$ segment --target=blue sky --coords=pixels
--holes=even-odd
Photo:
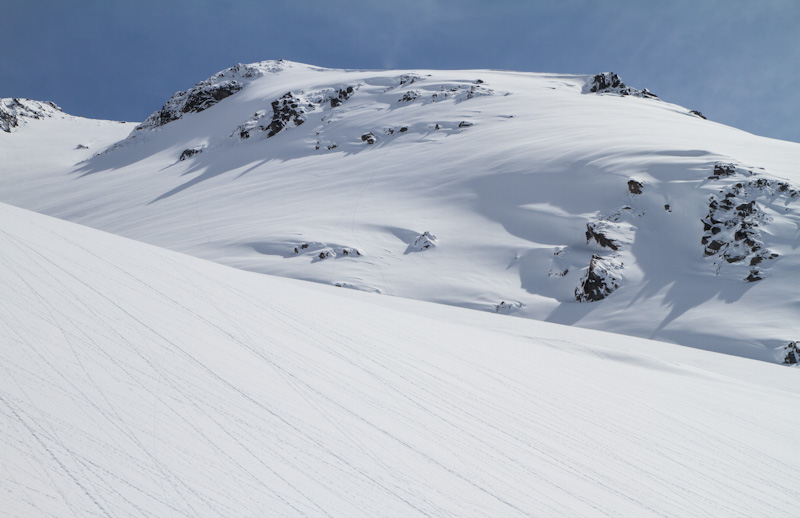
[[[159,108],[172,93],[185,88],[232,64],[280,58],[336,68],[491,68],[538,72],[589,73],[614,70],[631,86],[649,88],[663,99],[701,111],[711,119],[761,135],[800,142],[800,0],[565,0],[549,1],[409,0],[399,1],[325,0],[2,0],[0,12],[0,97],[24,97],[54,101],[69,113],[90,117],[138,121]]]

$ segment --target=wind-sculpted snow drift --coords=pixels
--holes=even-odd
[[[455,516],[796,517],[800,459],[795,453],[800,381],[793,369],[636,338],[322,286],[237,270],[0,204],[0,466],[3,516],[206,517],[237,516],[377,517]],[[436,253],[450,242],[443,239],[438,248],[413,257]]]
[[[626,84],[614,73],[581,76],[490,71],[375,71],[326,69],[287,61],[268,61],[229,68],[174,96],[137,128],[64,116],[39,119],[0,137],[0,200],[243,269],[369,291],[662,340],[784,364],[788,345],[800,339],[800,294],[800,241],[800,145],[755,136],[718,124]],[[320,243],[313,256],[297,246]],[[420,245],[425,232],[437,238]]]

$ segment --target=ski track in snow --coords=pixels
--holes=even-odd
[[[793,369],[654,342],[408,301],[393,309],[383,298],[235,270],[7,206],[0,206],[0,461],[0,493],[5,516],[563,516],[796,516],[800,467],[792,434],[800,425],[796,405],[800,387]]]

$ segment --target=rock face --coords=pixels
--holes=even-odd
[[[591,221],[586,225],[587,229],[585,234],[586,236],[587,244],[593,240],[602,247],[617,251],[620,247],[616,241],[608,236],[608,232],[609,228],[612,223],[605,221]]]
[[[689,113],[698,117],[702,119],[707,120],[707,116],[706,118],[700,111],[695,110],[691,110]]]
[[[195,147],[193,148],[189,148],[184,150],[180,156],[178,161],[184,161],[189,158],[193,156],[202,152],[204,147]]]
[[[617,94],[623,96],[630,96],[657,99],[657,96],[646,89],[640,90],[627,86],[618,75],[612,72],[605,72],[596,75],[585,84],[583,89],[583,93],[599,93],[597,94],[608,93]]]
[[[229,80],[214,82],[210,79],[196,85],[188,91],[178,92],[171,97],[160,110],[152,114],[138,127],[133,131],[156,128],[182,118],[184,114],[201,112],[222,100],[240,91],[244,86],[242,82],[234,80]]]
[[[264,129],[267,133],[267,138],[272,137],[288,126],[301,126],[306,120],[301,116],[308,111],[314,109],[314,105],[303,100],[289,92],[288,92],[280,98],[272,102],[272,120]]]
[[[275,73],[284,69],[284,63],[280,61],[266,61],[250,64],[239,64],[224,70],[197,84],[188,90],[176,92],[164,105],[160,110],[152,114],[140,125],[134,129],[134,133],[159,127],[181,118],[184,114],[201,112],[242,90],[248,81],[268,73]]]
[[[359,257],[363,255],[362,251],[357,248],[337,245],[327,245],[326,243],[314,242],[306,242],[294,246],[292,250],[295,255],[308,255],[312,258],[312,262],[316,262],[331,258],[335,258],[341,256]]]
[[[421,251],[430,249],[435,248],[438,244],[438,238],[434,235],[427,231],[425,231],[415,239],[414,243],[410,244],[410,248],[416,251]]]
[[[495,313],[510,313],[520,309],[525,306],[520,302],[513,302],[501,301],[500,303],[493,306]]]
[[[784,205],[800,198],[800,192],[786,182],[765,178],[752,178],[758,175],[754,171],[738,167],[732,164],[715,164],[713,175],[708,177],[714,180],[727,179],[735,175],[747,176],[751,178],[734,183],[732,180],[709,199],[708,214],[701,221],[704,227],[701,243],[704,247],[704,256],[716,258],[717,273],[724,264],[737,264],[746,265],[751,268],[744,280],[754,282],[763,279],[763,270],[766,266],[765,262],[775,259],[779,255],[765,246],[761,229],[773,219],[757,200],[764,200],[772,203],[779,198],[784,198]]]
[[[309,93],[297,92],[299,93],[288,92],[271,103],[271,111],[259,110],[249,119],[243,123],[234,131],[233,136],[241,140],[249,139],[254,133],[265,132],[267,138],[271,138],[288,128],[300,126],[306,121],[305,114],[320,109],[338,107],[353,95],[356,87],[348,86],[340,89],[327,89]],[[320,140],[316,144],[316,150],[323,146],[330,150],[338,146],[332,142],[324,143]]]
[[[629,192],[632,194],[642,194],[643,183],[640,182],[635,180],[629,180],[627,185],[628,185]]]
[[[612,259],[602,257],[595,254],[592,257],[589,265],[578,286],[575,291],[575,299],[579,302],[594,302],[602,300],[619,288],[620,276],[617,272],[622,268],[622,264]]]
[[[800,363],[800,346],[800,342],[792,341],[783,349],[787,352],[786,353],[783,363],[792,365]]]
[[[40,119],[51,117],[56,113],[61,113],[61,108],[54,103],[47,101],[36,101],[27,99],[15,98],[4,98],[0,100],[0,130],[9,133],[20,125],[26,118],[33,119]]]

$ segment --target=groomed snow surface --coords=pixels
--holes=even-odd
[[[796,454],[800,384],[795,369],[651,341],[272,277],[231,268],[0,204],[0,501],[6,517],[429,516],[676,516],[765,517],[798,516],[800,457]]]

